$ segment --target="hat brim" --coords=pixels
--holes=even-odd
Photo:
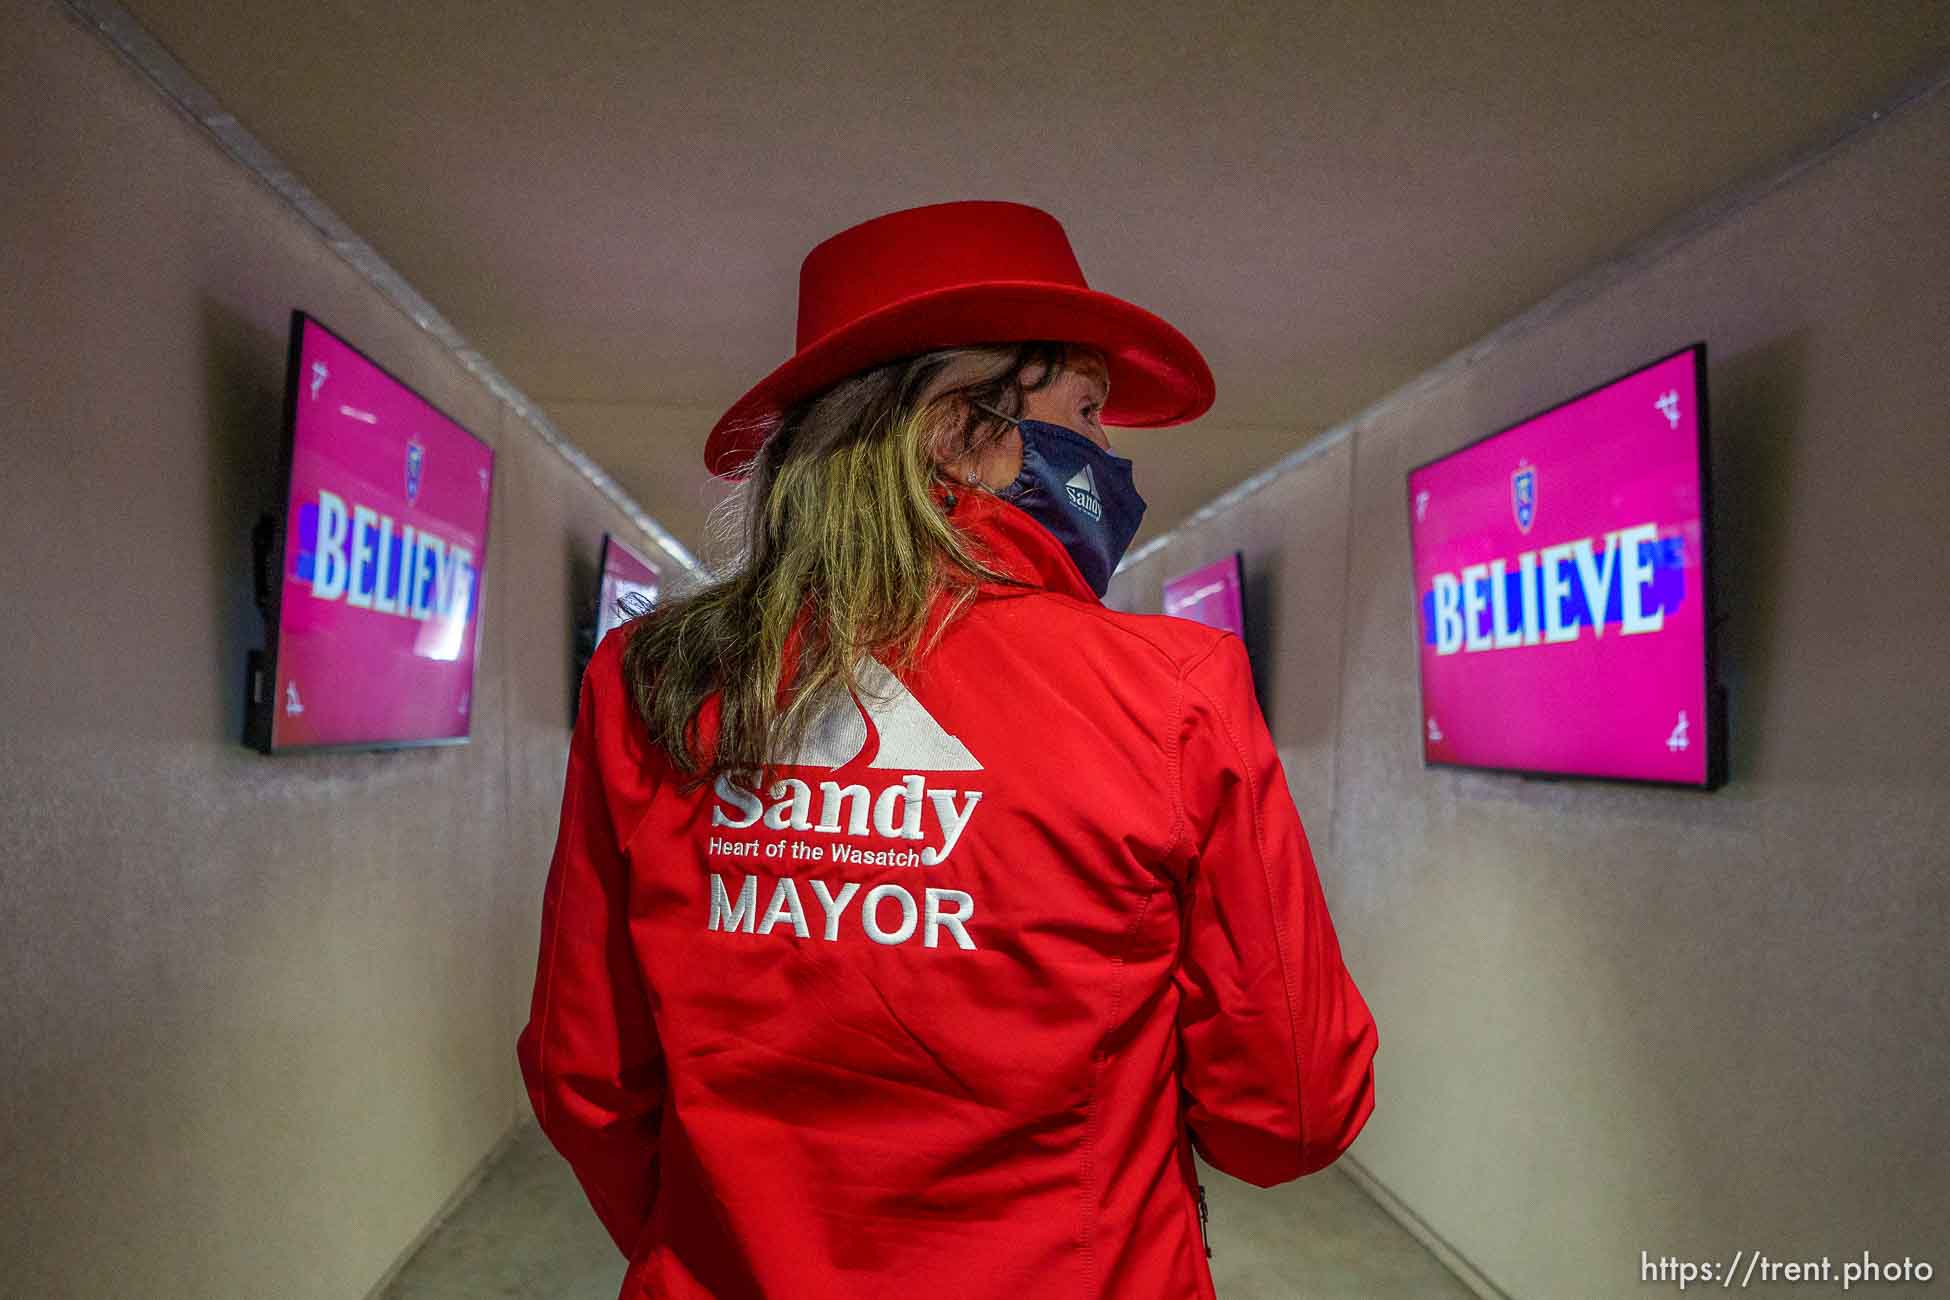
[[[854,320],[797,352],[740,398],[713,427],[705,446],[705,462],[712,475],[734,479],[747,475],[752,458],[787,409],[855,373],[900,357],[939,348],[1043,339],[1088,346],[1104,354],[1112,387],[1101,421],[1114,427],[1153,428],[1185,423],[1203,414],[1212,404],[1216,388],[1208,365],[1190,341],[1168,322],[1134,304],[1094,290],[1034,281],[955,286],[905,298]]]

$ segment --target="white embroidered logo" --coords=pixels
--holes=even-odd
[[[1094,520],[1101,519],[1101,505],[1090,466],[1086,465],[1064,485],[1073,504]]]
[[[830,864],[833,869],[936,868],[946,863],[964,834],[984,793],[978,789],[930,787],[924,773],[983,771],[968,748],[937,721],[888,668],[869,657],[856,664],[859,698],[840,690],[815,719],[797,753],[779,765],[804,773],[775,780],[761,792],[750,774],[719,774],[706,857],[712,863],[764,865],[772,871]],[[936,948],[946,934],[960,951],[977,948],[969,928],[976,909],[972,893],[930,885],[915,892],[885,880],[867,889],[857,914],[865,937],[880,945],[899,945],[919,934],[924,947]],[[757,876],[744,873],[734,889],[720,872],[712,871],[707,930],[767,935],[783,924],[799,940],[813,936],[794,875],[780,875],[761,918]],[[842,917],[862,884],[843,880],[836,892],[823,879],[808,879],[825,917],[823,941],[838,942]],[[865,760],[864,769],[900,772],[882,782],[848,782],[838,773]],[[803,769],[823,769],[832,774],[825,779]],[[716,828],[752,835],[718,834]]]
[[[924,771],[981,771],[983,767],[963,744],[928,713],[900,680],[879,661],[866,657],[855,669],[865,700],[836,700],[810,727],[800,751],[788,761],[793,765],[836,769],[860,758],[869,740],[868,718],[879,738],[879,746],[868,768],[880,770]]]
[[[743,829],[758,828],[840,837],[829,860],[869,866],[935,866],[949,858],[984,794],[961,785],[931,788],[923,773],[979,772],[984,769],[966,747],[927,712],[892,672],[873,659],[863,659],[855,669],[864,701],[832,688],[842,702],[827,706],[811,726],[798,753],[776,765],[802,770],[803,776],[781,776],[761,792],[750,774],[721,773],[713,787],[720,803],[713,809],[712,825]],[[900,773],[879,787],[833,779],[847,769]],[[847,843],[853,836],[895,841],[897,848],[866,850]],[[833,774],[822,780],[807,768]]]

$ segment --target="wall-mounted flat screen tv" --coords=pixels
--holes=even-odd
[[[617,536],[605,533],[599,584],[595,641],[598,645],[608,633],[655,602],[660,588],[660,574],[657,567]]]
[[[1219,560],[1165,581],[1163,591],[1163,610],[1165,614],[1189,619],[1245,637],[1242,555],[1234,552]]]
[[[328,749],[373,749],[465,743],[470,731],[494,465],[491,448],[317,320],[299,310],[292,316],[284,426],[284,505],[260,556],[260,597],[267,619],[267,651],[252,658],[247,742],[267,753]]]
[[[1713,643],[1705,344],[1695,344],[1408,472],[1407,495],[1419,646],[1422,744],[1425,764],[1714,788],[1725,781],[1725,725]]]

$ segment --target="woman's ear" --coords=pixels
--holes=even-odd
[[[925,417],[931,425],[930,453],[937,465],[945,465],[967,459],[995,439],[984,436],[984,425],[991,422],[964,393],[958,391],[944,394],[931,403]]]
[[[974,485],[980,482],[978,465],[982,456],[980,450],[968,450],[957,456],[950,458],[938,451],[935,460],[935,468],[938,475],[951,484],[962,485]]]
[[[929,458],[936,470],[946,475],[949,465],[965,457],[968,439],[965,434],[968,411],[965,401],[957,394],[945,394],[928,403],[921,415],[928,429],[926,445]]]

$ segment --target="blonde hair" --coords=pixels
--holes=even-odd
[[[1015,582],[974,555],[932,494],[942,466],[1004,436],[1007,422],[975,409],[978,402],[1012,418],[1021,414],[1024,394],[1054,383],[1069,354],[1062,343],[1039,342],[933,350],[859,373],[789,410],[757,452],[733,507],[742,535],[741,552],[725,576],[641,615],[629,626],[622,670],[651,738],[667,752],[692,787],[730,771],[761,773],[800,749],[808,726],[833,691],[860,691],[855,669],[860,657],[873,654],[898,674],[927,652],[921,641],[937,597],[949,591],[953,603],[939,626],[962,613],[983,581]],[[707,753],[699,726],[701,709],[712,694],[720,695],[720,723]],[[801,634],[791,680],[781,682],[787,645],[796,627]],[[1037,362],[1042,373],[1025,385],[1022,375]]]

